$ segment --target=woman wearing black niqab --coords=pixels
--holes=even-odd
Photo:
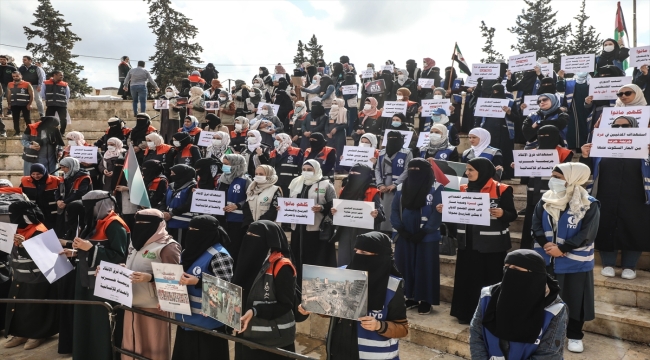
[[[154,208],[159,208],[160,204],[164,199],[168,186],[168,181],[164,174],[164,166],[159,160],[147,160],[142,164],[141,169],[145,185],[147,189],[151,207]]]
[[[404,137],[399,131],[390,131],[387,135],[386,147],[380,151],[377,163],[375,167],[375,177],[378,189],[382,195],[382,203],[387,219],[391,219],[391,214],[392,202],[398,185],[404,182],[407,176],[406,166],[412,160],[412,150],[404,148]],[[390,222],[386,221],[381,224],[380,231],[392,232],[392,227]]]
[[[310,146],[304,153],[304,161],[311,159],[317,160],[321,166],[321,170],[324,178],[329,178],[333,183],[334,177],[334,170],[337,158],[336,149],[326,146],[327,142],[324,135],[321,133],[317,132],[311,134],[308,139]]]
[[[204,189],[213,190],[216,188],[219,171],[219,166],[222,163],[218,160],[213,158],[204,158],[197,161],[194,166],[196,170],[198,189]]]
[[[514,160],[513,152],[514,148],[515,130],[516,130],[515,121],[517,115],[515,102],[510,100],[510,106],[507,107],[508,111],[505,117],[501,118],[487,117],[477,118],[477,125],[487,130],[490,134],[490,141],[489,146],[501,150],[504,164],[511,164]],[[492,86],[492,91],[491,98],[500,99],[506,99],[505,90],[504,86],[500,83]],[[501,180],[508,180],[514,176],[514,170],[508,166],[504,166]],[[519,122],[521,129],[521,123]]]

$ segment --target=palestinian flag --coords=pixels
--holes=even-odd
[[[456,42],[454,52],[452,56],[452,60],[456,61],[458,64],[461,73],[463,73],[471,76],[471,71],[461,51]]]
[[[621,7],[620,0],[617,4],[617,7],[615,23],[615,30],[614,39],[618,41],[624,37],[627,39],[626,44],[629,48],[629,37],[624,18],[623,12]],[[628,62],[626,59],[623,63],[623,70],[625,71],[628,67]]]
[[[130,193],[130,202],[136,205],[139,205],[150,209],[151,207],[146,188],[133,147],[134,146],[130,144],[127,156],[125,160],[123,171],[126,178]]]

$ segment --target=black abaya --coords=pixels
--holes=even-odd
[[[491,136],[490,146],[497,149],[501,150],[502,155],[503,171],[501,178],[501,180],[506,180],[511,179],[514,175],[514,170],[509,166],[514,160],[513,154],[514,146],[514,141],[510,137],[506,121],[502,118],[485,118],[485,121],[481,127],[487,130]]]
[[[172,360],[183,360],[188,359],[199,360],[230,359],[229,352],[229,345],[227,340],[196,331],[190,330],[185,330],[178,325],[176,332]],[[223,332],[224,326],[214,331]]]

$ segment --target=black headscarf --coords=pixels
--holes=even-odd
[[[557,92],[556,88],[556,84],[553,78],[551,77],[546,77],[541,80],[541,82],[540,86],[537,92],[539,94],[554,94]]]
[[[309,141],[311,149],[311,153],[313,156],[317,156],[322,150],[325,147],[326,143],[325,137],[321,133],[315,132],[317,133],[312,133],[309,138]]]
[[[76,237],[78,229],[84,229],[85,225],[85,209],[81,200],[78,200],[68,203],[65,209],[66,214],[65,229],[65,234],[63,238],[67,240],[72,240]]]
[[[107,139],[109,139],[113,137],[123,140],[124,139],[124,135],[122,129],[122,125],[123,121],[118,118],[112,118],[108,120],[108,125],[109,127],[107,133]],[[113,120],[115,121],[110,121]]]
[[[42,194],[45,189],[46,183],[49,175],[47,170],[45,166],[39,163],[33,163],[30,168],[29,174],[36,173],[44,174],[43,175],[40,180],[37,180],[32,177],[32,180],[36,188],[38,196]]]
[[[315,121],[320,117],[324,115],[325,114],[325,110],[321,102],[319,101],[315,101],[311,103],[311,111],[312,119]]]
[[[347,179],[347,183],[341,192],[340,199],[353,200],[363,200],[365,196],[365,193],[372,182],[374,173],[372,169],[366,165],[358,164],[351,168]],[[353,174],[353,172],[357,172],[360,174]]]
[[[532,92],[535,86],[536,80],[537,82],[538,77],[535,70],[528,70],[523,72],[523,78],[513,85],[513,90],[519,90],[523,91],[528,94]]]
[[[345,79],[343,83],[343,85],[352,85],[356,84],[356,79],[354,73],[350,72],[345,74]]]
[[[214,178],[216,177],[218,171],[212,171],[218,169],[218,164],[220,163],[217,159],[211,158],[203,158],[197,161],[194,166],[195,167],[198,180],[198,188],[203,189],[214,190],[215,188]]]
[[[538,145],[538,149],[555,149],[559,145],[561,140],[560,133],[559,129],[553,125],[547,125],[540,127],[537,133]]]
[[[332,64],[332,70],[333,68],[332,75],[332,79],[337,80],[342,76],[343,72],[343,65],[340,63],[336,62]],[[320,88],[323,90],[321,91],[325,91],[327,89],[325,88]]]
[[[174,173],[173,175],[170,175],[170,180],[173,184],[173,189],[178,190],[184,187],[186,184],[195,180],[196,174],[195,169],[190,166],[183,164],[177,164],[170,168],[170,171]]]
[[[406,117],[404,114],[400,113],[395,113],[391,118],[391,120],[387,127],[388,128],[392,130],[395,130],[408,131],[409,129],[406,122]],[[401,121],[401,125],[398,127],[394,127],[392,124],[392,117],[398,117]]]
[[[263,78],[269,75],[269,72],[267,68],[265,67],[261,67],[258,69],[262,71],[262,74],[260,76]]]
[[[390,275],[401,277],[400,273],[395,266],[392,255],[391,240],[387,235],[378,231],[373,231],[357,236],[355,245],[355,249],[361,250],[377,254],[378,255],[363,255],[355,253],[346,269],[364,271],[368,271],[368,312],[373,311],[379,311],[383,309],[389,277]]]
[[[308,74],[310,79],[314,78],[312,77],[318,74],[317,66],[311,65],[306,68],[307,74]]]
[[[415,78],[415,71],[417,68],[417,63],[415,60],[411,59],[410,59],[406,61],[406,68],[408,72],[408,77],[414,80]]]
[[[385,89],[384,94],[390,94],[392,91],[394,78],[393,73],[387,70],[383,70],[380,75],[379,78],[384,80],[385,85]]]
[[[509,253],[506,257],[505,264],[517,266],[529,270],[525,272],[516,269],[504,268],[503,281],[492,288],[490,301],[483,316],[483,326],[499,339],[512,342],[535,343],[543,326],[545,308],[555,301],[559,292],[559,287],[556,281],[547,275],[544,259],[535,250],[521,249]],[[548,285],[550,292],[546,296],[546,285]]]
[[[323,75],[320,80],[320,92],[321,92],[325,93],[330,85],[334,85],[333,79],[326,75]],[[313,102],[312,104],[312,113],[313,111]]]
[[[158,230],[161,223],[164,219],[161,217],[153,215],[143,214],[137,211],[134,216],[135,226],[131,230],[131,244],[138,252],[146,243]]]
[[[147,130],[151,124],[150,116],[145,113],[141,113],[136,116],[136,126],[132,128],[131,133],[131,139],[135,147],[136,146],[146,141]]]
[[[504,85],[500,84],[496,84],[492,86],[492,91],[491,98],[495,98],[504,99],[506,98]]]
[[[614,60],[618,59],[619,55],[620,47],[617,41],[611,38],[607,38],[602,42],[603,50],[598,58],[597,67],[598,68],[608,65],[613,65]],[[615,47],[613,51],[609,52],[604,51],[604,43],[608,41],[613,42]]]
[[[205,119],[206,117],[207,123],[208,125],[211,130],[217,129],[217,127],[221,125],[221,120],[217,115],[210,113],[211,114],[206,114]]]
[[[491,161],[485,158],[479,157],[478,158],[474,158],[468,161],[469,166],[470,165],[475,169],[476,169],[479,175],[476,181],[469,181],[467,189],[468,192],[480,192],[487,182],[491,180],[496,172],[495,168]]]
[[[162,163],[158,160],[147,160],[142,164],[141,169],[144,181],[147,186],[156,178],[161,175],[164,171],[164,167]]]
[[[414,158],[408,164],[408,176],[402,186],[402,200],[401,198],[402,207],[407,209],[418,210],[425,206],[429,194],[434,183],[435,179],[431,165],[428,161],[422,158]]]
[[[187,145],[192,143],[192,140],[189,134],[184,132],[179,132],[181,133],[176,133],[171,137],[175,140],[180,142],[181,146],[176,148],[179,152],[180,151],[186,147]]]
[[[344,55],[342,57],[341,55],[339,59],[341,64],[350,63],[349,57]]]
[[[276,87],[277,90],[282,90],[286,91],[287,88],[289,84],[288,83],[285,77],[282,77],[277,80],[278,84]]]
[[[434,82],[434,86],[439,87],[442,80],[442,78],[440,75],[440,68],[435,66],[431,68],[431,73],[429,76],[429,78],[431,78],[435,80]]]
[[[391,157],[396,153],[403,147],[404,143],[404,136],[400,132],[396,131],[390,131],[387,135],[386,156]]]
[[[44,222],[44,216],[42,212],[39,208],[34,202],[28,201],[18,201],[10,204],[8,208],[10,222],[18,225],[18,228],[25,228],[29,225],[26,221],[25,218],[26,216],[31,224],[38,224]]]
[[[38,128],[40,138],[40,131],[45,131],[46,137],[45,139],[38,139],[39,145],[43,146],[49,144],[49,145],[64,146],[65,144],[62,136],[58,128],[60,121],[56,117],[50,116],[42,116]],[[25,134],[29,134],[29,127],[26,127]]]
[[[450,89],[450,83],[453,84],[453,80],[454,82],[457,78],[457,75],[454,67],[446,67],[445,70],[445,75],[444,79],[443,88],[446,90]]]
[[[211,247],[219,243],[226,246],[230,243],[230,239],[227,233],[220,225],[219,221],[214,217],[210,215],[200,215],[192,218],[189,224],[189,229],[186,237],[184,250],[181,254],[181,263],[186,273],[190,266]]]

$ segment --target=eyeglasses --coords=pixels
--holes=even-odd
[[[629,128],[632,126],[629,124],[612,124],[611,127],[614,128]]]
[[[537,103],[537,104],[541,104],[543,102],[550,101],[550,99],[548,98],[542,98],[538,100]]]
[[[622,97],[623,95],[628,96],[630,96],[635,93],[632,91],[627,91],[623,92],[620,92],[616,94],[618,97]]]

